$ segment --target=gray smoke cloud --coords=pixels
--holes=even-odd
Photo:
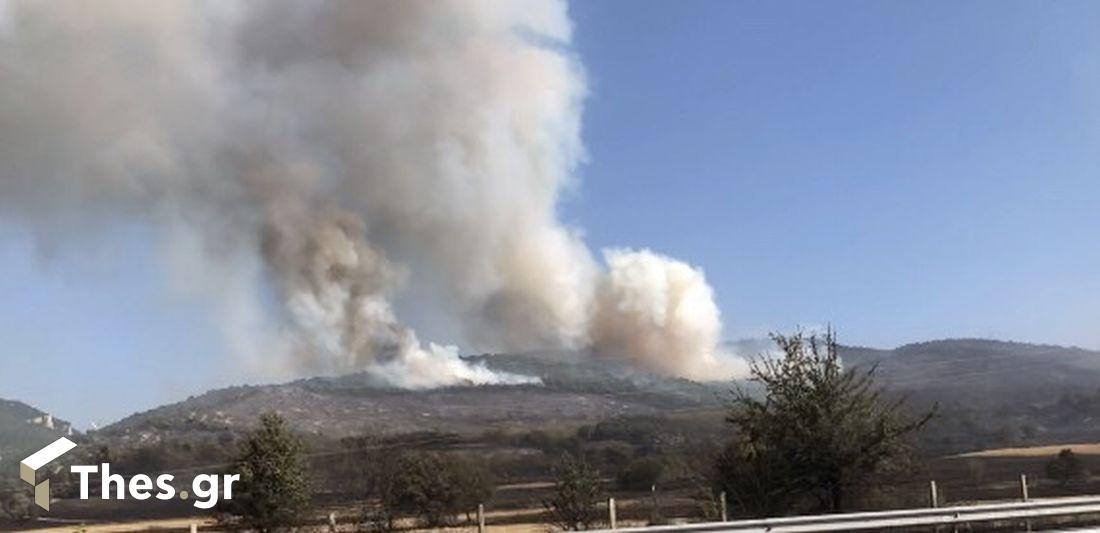
[[[518,383],[530,380],[466,363],[455,346],[421,342],[397,310],[450,325],[450,341],[481,350],[526,350],[546,347],[589,348],[596,356],[623,359],[653,371],[693,378],[721,378],[737,371],[716,352],[721,332],[719,313],[701,270],[649,251],[608,250],[602,263],[595,260],[576,229],[559,222],[555,207],[584,156],[579,124],[586,90],[583,70],[570,49],[571,27],[564,1],[219,2],[103,0],[60,3],[11,1],[0,3],[0,216],[30,225],[41,236],[83,237],[104,220],[139,220],[161,229],[167,267],[175,284],[216,298],[230,347],[259,368],[338,371],[365,369],[399,386],[416,388],[469,383]]]

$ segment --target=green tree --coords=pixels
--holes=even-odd
[[[235,484],[233,498],[224,502],[224,509],[238,525],[264,532],[295,526],[308,508],[311,494],[303,463],[303,447],[299,439],[292,434],[281,417],[274,412],[262,414],[259,427],[243,441],[231,472],[240,475],[240,481]]]
[[[396,505],[396,490],[395,479],[399,471],[399,465],[385,457],[372,453],[362,464],[361,472],[363,485],[363,499],[372,500],[377,503],[369,504],[364,508],[362,531],[373,533],[388,533],[396,530],[396,521],[398,517]]]
[[[644,457],[632,461],[619,472],[616,481],[619,488],[632,491],[648,491],[660,481],[665,471],[665,463],[660,459],[653,457]]]
[[[565,454],[555,466],[554,471],[556,478],[553,493],[543,504],[548,513],[550,523],[565,530],[576,530],[589,529],[601,522],[599,508],[603,495],[599,473],[584,461]]]
[[[773,516],[802,510],[839,511],[849,504],[855,490],[873,476],[905,462],[908,450],[904,438],[924,425],[932,417],[932,411],[914,419],[904,413],[902,400],[888,401],[874,382],[875,367],[844,370],[841,361],[832,329],[823,336],[811,335],[771,336],[782,353],[780,357],[756,359],[751,366],[751,381],[762,388],[756,395],[737,387],[727,419],[738,434],[717,460],[718,490],[724,490],[743,513],[760,516]]]
[[[393,496],[395,505],[401,512],[418,516],[426,527],[435,528],[449,524],[456,507],[458,498],[458,490],[453,478],[447,468],[444,460],[438,453],[417,453],[404,455],[399,462],[399,466],[394,478]]]
[[[455,517],[464,513],[468,520],[479,503],[486,503],[492,495],[494,485],[490,474],[484,463],[474,461],[459,455],[445,457],[438,452],[405,453],[397,462],[397,466],[388,476],[388,480],[383,480],[378,483],[379,498],[382,505],[381,516],[391,522],[394,514],[415,516],[427,527],[436,528],[453,524]]]
[[[492,498],[495,487],[495,482],[489,468],[485,462],[468,458],[461,458],[450,463],[458,490],[457,506],[460,511],[466,514],[468,523],[474,518],[470,515],[476,511],[478,504],[486,503]]]
[[[1085,482],[1089,478],[1089,473],[1084,464],[1071,449],[1065,448],[1060,451],[1057,457],[1048,462],[1045,467],[1046,473],[1046,477],[1058,483],[1064,487]]]
[[[31,491],[26,490],[21,482],[13,478],[13,481],[0,480],[0,516],[19,521],[31,519],[38,515],[38,507],[34,504]]]

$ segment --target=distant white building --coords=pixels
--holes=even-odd
[[[44,414],[44,415],[27,420],[28,423],[41,426],[50,429],[55,429],[54,422],[52,415],[48,413]]]
[[[59,430],[65,433],[66,435],[71,436],[73,432],[71,424],[63,423],[59,425],[60,427],[56,424],[52,414],[46,413],[44,415],[27,420],[27,423],[40,426],[52,430]]]

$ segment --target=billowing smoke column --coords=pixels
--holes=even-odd
[[[583,72],[569,48],[571,30],[564,1],[214,2],[170,1],[4,2],[0,7],[0,217],[31,225],[43,238],[93,237],[121,222],[160,228],[169,267],[191,287],[217,297],[230,345],[261,365],[332,371],[364,369],[397,385],[415,388],[467,383],[515,383],[528,378],[494,372],[459,359],[456,347],[422,343],[397,315],[426,323],[474,349],[575,348],[676,376],[718,378],[732,372],[715,354],[721,326],[710,289],[699,269],[647,251],[608,251],[601,267],[573,229],[557,221],[554,207],[584,154],[579,133],[585,86]]]
[[[715,352],[720,340],[721,326],[719,312],[702,272],[685,263],[646,251],[636,252],[609,249],[604,256],[610,271],[597,282],[596,313],[591,326],[591,339],[598,354],[635,360],[644,367],[665,373],[701,380],[709,380],[729,375],[731,361],[719,359]]]

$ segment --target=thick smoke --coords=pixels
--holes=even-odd
[[[713,300],[713,294],[702,272],[685,263],[647,251],[634,252],[619,250],[609,250],[604,253],[609,272],[598,281],[596,313],[592,323],[592,342],[599,355],[633,360],[651,370],[701,380],[709,380],[729,374],[731,370],[729,358],[719,358],[715,352],[720,340],[721,324],[719,311]]]
[[[31,224],[43,236],[86,237],[117,222],[140,221],[162,229],[169,266],[220,299],[227,335],[235,350],[267,367],[285,363],[311,370],[367,370],[402,387],[524,381],[464,362],[455,347],[423,343],[398,315],[435,327],[471,349],[522,350],[547,347],[588,348],[600,356],[630,360],[649,370],[688,377],[719,378],[732,372],[714,355],[722,328],[710,289],[699,270],[651,252],[610,251],[601,267],[574,230],[556,220],[556,205],[582,158],[580,119],[585,87],[583,72],[569,48],[571,30],[564,1],[228,2],[4,2],[0,16],[0,217]],[[279,305],[262,304],[269,292]]]

